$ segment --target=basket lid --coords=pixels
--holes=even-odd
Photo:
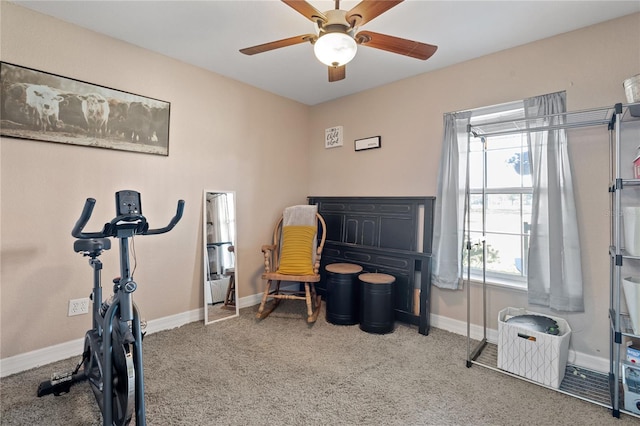
[[[545,316],[528,314],[526,315],[520,315],[512,317],[506,320],[506,323],[515,324],[531,330],[545,333],[553,335],[558,335],[560,331],[557,322],[551,318]]]

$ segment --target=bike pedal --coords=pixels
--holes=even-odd
[[[70,392],[70,388],[72,384],[72,381],[54,383],[51,381],[46,381],[39,384],[37,392],[37,396],[40,397],[51,394],[54,394],[55,396],[59,396]]]
[[[57,385],[66,382],[72,381],[73,377],[73,372],[66,372],[62,373],[53,373],[51,377],[51,384],[53,385]]]
[[[57,390],[53,392],[53,395],[57,397],[68,393],[70,392],[71,384],[66,385],[68,386],[64,386],[57,388]]]

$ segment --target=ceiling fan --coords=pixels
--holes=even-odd
[[[286,4],[304,16],[315,24],[316,30],[314,34],[306,34],[241,49],[240,52],[247,55],[252,55],[276,49],[306,42],[313,44],[316,57],[322,62],[328,66],[328,78],[330,83],[346,78],[346,64],[355,57],[357,45],[367,46],[423,60],[430,58],[437,51],[437,46],[369,31],[358,31],[360,27],[402,2],[404,0],[364,0],[348,11],[340,10],[339,0],[335,0],[335,9],[321,12],[304,0],[281,0]]]

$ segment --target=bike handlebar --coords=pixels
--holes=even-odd
[[[82,212],[71,232],[72,236],[79,239],[84,239],[113,237],[117,237],[117,230],[123,228],[134,229],[134,234],[147,235],[155,235],[168,232],[173,229],[182,217],[184,209],[184,200],[179,200],[176,213],[167,226],[155,229],[148,229],[148,224],[145,217],[140,214],[131,214],[118,216],[110,222],[106,224],[101,232],[82,232],[88,222],[95,206],[96,200],[92,198],[87,198],[84,205]]]
[[[184,204],[185,204],[184,200],[179,200],[178,203],[176,213],[174,217],[170,221],[168,225],[162,228],[148,230],[145,232],[143,232],[143,235],[149,235],[160,234],[168,232],[174,228],[181,218],[183,214],[184,208]]]
[[[95,206],[96,200],[92,198],[87,198],[86,200],[80,217],[77,221],[71,233],[73,237],[83,239],[98,238],[105,237],[100,233],[83,233],[82,231],[84,227],[87,223],[90,217]]]

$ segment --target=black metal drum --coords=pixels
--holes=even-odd
[[[327,274],[326,307],[326,318],[328,322],[339,325],[353,325],[359,323],[359,289],[357,277],[363,268],[358,265],[346,263],[336,263],[330,264],[325,267]]]
[[[395,316],[393,302],[394,300],[393,295],[395,278],[391,275],[378,273],[366,273],[359,275],[360,287],[360,329],[366,332],[382,334],[393,332],[394,328]]]

